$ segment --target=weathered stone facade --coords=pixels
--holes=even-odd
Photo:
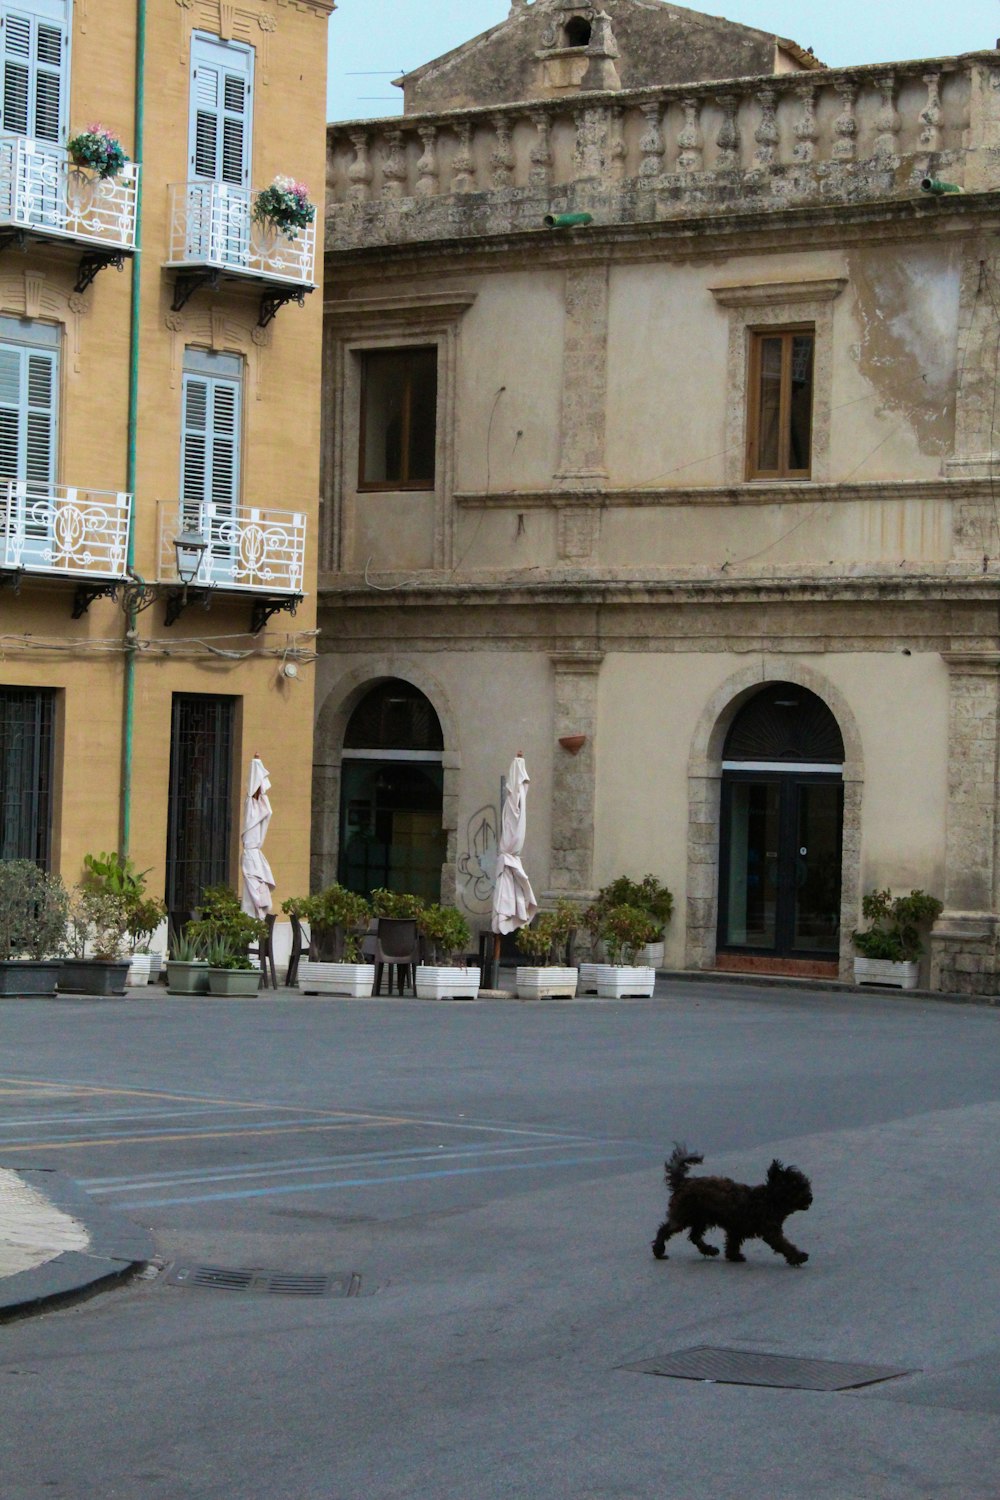
[[[336,873],[338,770],[344,714],[363,684],[398,675],[427,692],[445,732],[447,861],[443,887],[481,924],[489,909],[465,845],[514,749],[524,749],[532,779],[527,864],[537,891],[582,899],[617,874],[654,871],[676,894],[666,962],[711,968],[719,948],[724,743],[739,710],[767,683],[798,684],[828,705],[844,741],[837,969],[848,978],[863,892],[875,886],[928,889],[945,901],[923,978],[945,991],[1000,992],[1000,542],[995,491],[997,342],[999,335],[1000,56],[994,52],[871,68],[783,74],[772,56],[759,77],[698,84],[699,51],[678,50],[683,85],[634,87],[621,3],[608,6],[622,85],[502,99],[483,91],[479,42],[412,76],[415,88],[446,87],[464,106],[330,128],[327,230],[327,405],[317,766],[326,791],[315,878]],[[406,492],[358,483],[361,372],[369,350],[437,350],[434,481]],[[755,337],[805,328],[813,340],[809,477],[748,477],[749,359]],[[498,30],[507,41],[574,8],[539,0]],[[590,221],[549,229],[545,215],[588,213]],[[537,77],[534,41],[516,78]]]

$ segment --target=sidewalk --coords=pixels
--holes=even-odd
[[[56,1301],[75,1297],[123,1278],[152,1257],[155,1248],[150,1234],[122,1216],[98,1205],[71,1179],[56,1171],[0,1166],[0,1320],[41,1309]]]

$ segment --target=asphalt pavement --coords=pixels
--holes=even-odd
[[[55,1213],[19,1250],[51,1257],[13,1278],[107,1251],[98,1217],[146,1239],[117,1246],[117,1288],[0,1328],[0,1495],[6,1500],[467,1500],[743,1500],[998,1500],[1000,1328],[996,1289],[1000,1202],[994,1188],[1000,1116],[1000,1011],[910,997],[663,979],[652,1002],[323,1002],[274,991],[250,1002],[184,1000],[148,990],[122,1002],[21,1003],[0,1008],[0,1212]],[[775,1155],[810,1172],[816,1201],[788,1224],[790,1237],[811,1254],[801,1271],[754,1244],[743,1267],[704,1259],[682,1238],[657,1263],[648,1245],[664,1207],[663,1158],[678,1137],[706,1154],[704,1170],[757,1182]],[[686,1377],[663,1373],[695,1349]]]

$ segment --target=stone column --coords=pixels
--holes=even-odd
[[[583,899],[592,895],[596,776],[596,746],[598,678],[603,658],[603,652],[575,652],[551,656],[554,673],[554,729],[555,741],[552,783],[550,892],[545,892],[546,900],[564,897]],[[568,749],[558,743],[560,739],[585,736],[582,748],[572,743]]]
[[[598,489],[606,482],[605,453],[609,271],[607,264],[566,270],[564,363],[563,368],[560,462],[555,481],[564,489]]]
[[[944,910],[933,931],[931,941],[931,986],[948,992],[994,994],[1000,992],[1000,955],[997,942],[1000,865],[998,858],[998,747],[1000,743],[1000,653],[984,651],[945,654],[950,673],[948,784]]]

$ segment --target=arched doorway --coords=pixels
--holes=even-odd
[[[342,760],[338,882],[365,895],[377,887],[409,892],[430,901],[440,900],[441,870],[446,854],[446,836],[442,824],[443,788],[443,737],[439,718],[427,697],[411,684],[399,679],[387,679],[374,686],[355,707],[346,727]]]
[[[845,751],[843,737],[834,715],[818,695],[796,683],[771,683],[747,701],[731,723],[723,748],[720,840],[718,956],[737,955],[772,961],[838,961],[840,946]]]

